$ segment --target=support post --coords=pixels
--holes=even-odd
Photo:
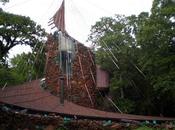
[[[60,82],[60,102],[63,106],[64,104],[64,76],[62,75],[59,76]]]

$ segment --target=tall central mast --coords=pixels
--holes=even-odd
[[[59,73],[58,77],[59,85],[57,85],[59,89],[60,102],[63,106],[64,104],[64,98],[68,98],[66,94],[63,93],[68,93],[71,95],[69,96],[74,96],[76,98],[76,95],[78,98],[82,97],[82,102],[81,99],[75,99],[78,101],[74,101],[78,103],[80,101],[81,104],[85,104],[85,106],[94,106],[94,102],[95,98],[92,98],[95,93],[94,88],[95,90],[94,84],[88,79],[91,79],[88,72],[87,71],[88,74],[86,74],[84,70],[89,70],[89,65],[95,72],[95,66],[90,63],[86,64],[88,60],[89,59],[87,55],[88,53],[88,49],[82,45],[76,40],[67,33],[65,26],[65,0],[63,0],[60,7],[53,17],[52,22],[58,30],[54,32],[54,38],[58,44],[57,43],[59,52],[56,54],[59,60],[57,63],[59,64]],[[82,94],[79,93],[79,90],[83,90]],[[76,85],[70,81],[75,81]],[[81,70],[81,74],[79,75],[79,74],[80,69]],[[83,48],[85,49],[80,49],[78,48]],[[76,72],[73,74],[74,70]],[[74,77],[78,76],[77,78]],[[84,88],[81,87],[84,86]],[[87,75],[88,75],[88,76],[84,76]]]
[[[56,13],[53,18],[55,26],[59,29],[59,31],[63,32],[67,32],[65,30],[65,0],[63,0],[61,5],[59,9]]]

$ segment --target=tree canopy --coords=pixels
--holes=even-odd
[[[96,48],[95,52],[96,56],[96,63],[109,72],[110,78],[110,89],[109,94],[120,109],[125,113],[130,113],[150,115],[154,115],[175,116],[175,37],[175,18],[174,14],[175,10],[175,2],[172,0],[154,0],[150,14],[147,12],[141,12],[138,16],[134,15],[129,16],[119,15],[115,15],[115,17],[104,17],[93,26],[92,25],[91,33],[89,36],[89,40],[95,44]],[[15,56],[11,61],[11,67],[6,67],[0,64],[0,86],[3,87],[6,83],[11,84],[18,84],[28,80],[42,77],[44,70],[45,57],[43,40],[46,34],[44,30],[38,25],[27,17],[12,14],[0,11],[0,60],[4,62],[6,56],[7,56],[10,49],[17,45],[30,45],[32,48],[32,52],[27,54],[25,53]],[[104,101],[104,107],[106,105]]]
[[[0,11],[0,86],[2,87],[5,85],[13,85],[18,84],[34,79],[42,77],[44,73],[45,55],[44,50],[46,34],[45,30],[39,25],[38,25],[28,17],[13,14],[2,11]],[[8,57],[9,50],[15,46],[18,45],[29,45],[33,51],[28,53],[19,54],[13,58],[8,60],[10,66],[6,65],[6,57]]]
[[[113,98],[116,104],[125,112],[143,114],[153,114],[157,115],[161,114],[171,116],[175,115],[175,83],[173,79],[175,78],[175,39],[175,25],[175,19],[174,15],[175,9],[175,3],[170,0],[154,0],[153,5],[151,10],[151,14],[144,12],[141,13],[137,16],[134,15],[126,17],[127,16],[117,15],[113,18],[109,17],[104,17],[93,26],[92,25],[91,33],[88,39],[93,42],[97,46],[96,57],[96,62],[109,72],[110,76],[110,94]]]
[[[2,11],[0,11],[0,57],[1,61],[5,56],[7,56],[10,49],[17,45],[29,45],[34,48],[35,44],[41,43],[44,38],[45,38],[46,34],[44,29],[42,29],[40,25],[38,25],[28,17],[17,15],[9,13]]]
[[[10,1],[8,0],[1,0],[0,2],[4,3],[2,4],[4,5],[8,2]]]

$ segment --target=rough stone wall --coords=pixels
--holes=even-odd
[[[94,106],[95,108],[95,98],[96,100],[95,91],[95,81],[96,69],[94,61],[94,56],[92,52],[88,48],[83,45],[79,43],[77,45],[77,51],[75,59],[73,63],[73,74],[71,82],[71,100],[76,103],[80,105],[87,106]]]
[[[47,87],[51,92],[55,94],[59,93],[59,84],[58,77],[60,72],[59,70],[59,66],[60,65],[56,64],[55,60],[58,52],[57,45],[54,41],[53,37],[52,36],[48,36],[48,40],[46,46],[46,66],[45,70],[46,76],[46,83]]]
[[[95,99],[96,99],[95,88],[96,84],[95,83],[96,67],[94,61],[94,55],[90,50],[90,49],[86,47],[82,44],[77,42],[76,47],[76,52],[74,60],[72,66],[72,75],[69,86],[67,86],[66,81],[66,77],[65,75],[64,88],[64,98],[77,104],[88,107],[92,107],[94,108],[96,104]],[[60,92],[60,84],[59,75],[62,73],[59,69],[59,64],[56,63],[56,59],[57,55],[59,52],[57,48],[58,48],[58,43],[54,40],[52,36],[49,36],[48,39],[46,50],[47,50],[46,55],[47,55],[46,70],[46,83],[47,87],[51,90],[51,92],[59,96]]]

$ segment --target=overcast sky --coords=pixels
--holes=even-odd
[[[116,14],[122,14],[127,15],[136,14],[136,15],[143,11],[151,12],[150,11],[153,0],[65,0],[66,16],[66,29],[71,36],[72,36],[79,41],[83,43],[87,40],[88,35],[90,32],[91,25],[94,25],[96,21],[98,21],[100,17],[107,16],[113,16]],[[10,0],[10,2],[6,4],[3,8],[5,11],[26,16],[28,16],[38,24],[39,24],[49,32],[51,32],[50,26],[49,28],[48,26],[48,22],[49,20],[54,14],[58,9],[61,4],[62,0]],[[15,54],[20,53],[23,51],[28,51],[30,47],[24,47],[21,49],[18,48],[20,47],[16,47],[10,51],[10,57],[11,57]]]

